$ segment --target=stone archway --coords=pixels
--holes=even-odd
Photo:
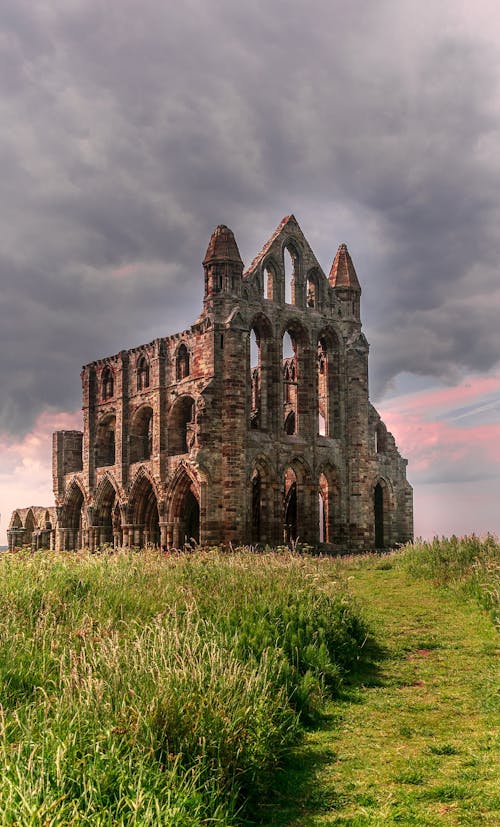
[[[200,487],[198,482],[190,476],[184,467],[179,472],[171,491],[168,520],[170,528],[169,537],[170,544],[177,548],[181,548],[187,543],[200,542]]]
[[[129,504],[129,510],[131,522],[131,544],[140,547],[157,547],[160,543],[160,534],[158,500],[153,484],[147,475],[140,473],[133,486]]]
[[[374,538],[375,548],[382,549],[390,545],[391,541],[391,524],[390,501],[390,492],[387,484],[384,479],[379,479],[373,489]]]
[[[65,535],[63,541],[64,548],[67,550],[75,550],[83,547],[84,543],[83,534],[83,516],[84,496],[80,486],[74,482],[69,490],[64,509],[64,523]]]
[[[121,545],[121,536],[117,537],[116,514],[116,508],[119,504],[119,500],[117,492],[109,477],[105,477],[100,485],[97,493],[94,511],[94,542],[96,546],[106,544]]]
[[[284,485],[284,501],[283,505],[284,511],[284,543],[296,542],[298,536],[297,505],[297,477],[293,469],[290,467],[285,470]]]

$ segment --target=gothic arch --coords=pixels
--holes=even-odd
[[[175,357],[176,373],[176,380],[180,381],[190,375],[190,364],[191,360],[190,356],[190,352],[186,342],[182,341],[177,348]]]
[[[106,365],[102,371],[101,376],[101,398],[105,401],[113,397],[114,395],[114,373],[112,369],[109,365]]]
[[[143,390],[150,387],[150,365],[147,357],[143,352],[138,357],[136,366],[137,384],[137,390]]]
[[[23,528],[23,522],[19,512],[19,510],[15,510],[12,515],[9,525],[9,529],[19,529]]]
[[[329,544],[341,542],[340,532],[341,508],[341,490],[338,471],[335,466],[328,462],[319,467],[318,480],[319,530],[320,532],[319,541]]]
[[[192,446],[196,435],[195,430],[195,405],[196,401],[194,397],[188,394],[183,394],[175,399],[170,408],[168,415],[167,425],[168,439],[168,455],[172,456],[184,454],[188,453]]]
[[[65,531],[63,544],[66,549],[75,549],[82,548],[85,544],[84,542],[83,531],[86,524],[86,500],[84,488],[79,479],[73,478],[66,492],[63,509],[63,528]]]
[[[283,488],[282,512],[283,516],[283,538],[285,543],[292,543],[307,534],[307,521],[309,509],[308,496],[308,488],[310,484],[311,472],[308,463],[301,457],[296,457],[282,466],[281,477]]]
[[[265,314],[259,312],[253,316],[250,325],[249,343],[246,362],[247,382],[249,393],[247,404],[248,415],[247,420],[250,427],[256,429],[267,429],[269,425],[269,419],[270,413],[273,409],[273,400],[268,397],[273,395],[273,334],[271,322]]]
[[[93,521],[95,527],[99,528],[98,537],[98,544],[114,542],[114,535],[120,531],[121,527],[119,488],[112,475],[106,474],[100,482],[94,498]]]
[[[283,240],[281,250],[283,277],[283,300],[286,304],[290,304],[301,307],[303,303],[302,300],[302,252],[297,240],[293,237],[289,236]],[[291,260],[291,272],[287,272],[287,254]]]
[[[323,424],[324,430],[323,435],[336,438],[340,437],[343,431],[341,397],[342,399],[341,366],[341,340],[333,327],[327,326],[320,331],[317,338],[316,405],[318,420],[318,433],[321,433],[321,425]]]
[[[193,468],[185,463],[181,463],[177,468],[168,487],[167,494],[167,519],[170,526],[171,543],[177,548],[181,548],[193,541],[200,542],[201,490],[201,480]]]
[[[309,334],[305,326],[298,320],[292,316],[285,321],[281,328],[281,338],[279,352],[281,356],[281,400],[278,400],[278,409],[281,405],[282,413],[282,421],[281,428],[289,435],[301,432],[303,425],[302,418],[310,416],[309,392],[307,378],[310,372],[309,343]],[[291,356],[285,353],[285,344],[288,340],[293,352]]]
[[[115,465],[116,456],[115,455],[115,445],[116,415],[112,412],[108,412],[102,416],[98,423],[96,431],[94,451],[95,451],[95,468]]]
[[[151,406],[147,404],[139,407],[133,414],[131,418],[130,429],[130,447],[129,462],[133,463],[151,459],[153,447],[153,410]]]
[[[159,496],[157,486],[153,477],[145,468],[141,466],[131,485],[128,506],[128,519],[134,533],[134,544],[140,547],[153,545],[158,547],[160,540],[159,515]]]
[[[306,281],[306,306],[311,309],[320,309],[323,304],[323,279],[322,275],[317,267],[313,267],[307,272]]]
[[[267,256],[264,260],[261,267],[263,290],[263,297],[269,300],[276,301],[279,296],[280,281],[279,278],[279,268],[272,256]]]
[[[392,542],[392,518],[394,510],[394,496],[391,483],[386,479],[380,476],[376,478],[371,488],[373,508],[373,537],[374,547],[381,549],[390,546]]]
[[[247,480],[247,489],[249,498],[250,526],[251,543],[272,543],[274,539],[273,525],[274,511],[274,490],[275,476],[269,460],[263,455],[258,455],[253,462],[251,472]]]

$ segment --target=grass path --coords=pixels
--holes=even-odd
[[[284,808],[268,824],[292,827],[388,825],[500,825],[500,721],[498,637],[489,618],[473,602],[465,602],[422,581],[412,580],[398,564],[393,567],[383,560],[353,568],[347,572],[351,591],[364,604],[366,616],[384,650],[364,685],[349,689],[344,700],[330,705],[327,725],[309,735],[288,778]]]

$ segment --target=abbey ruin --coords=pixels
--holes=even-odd
[[[55,507],[18,509],[13,513],[8,533],[9,549],[26,544],[65,550],[87,547],[94,550],[103,546],[182,548],[186,543],[278,545],[295,541],[334,550],[383,548],[412,539],[412,489],[406,479],[406,463],[368,397],[368,344],[361,330],[359,282],[346,245],[340,245],[328,276],[321,269],[294,216],[286,217],[245,272],[232,230],[221,225],[213,232],[204,259],[204,296],[201,314],[189,329],[86,365],[81,372],[83,395],[83,431],[58,431],[53,438],[53,480]]]

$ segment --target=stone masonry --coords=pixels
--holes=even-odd
[[[154,546],[183,548],[186,543],[276,545],[298,541],[331,550],[383,548],[412,539],[412,489],[406,479],[406,463],[368,397],[368,343],[360,328],[360,284],[346,245],[340,245],[327,278],[293,215],[286,217],[245,272],[233,233],[223,224],[214,231],[204,258],[204,300],[200,316],[189,329],[84,366],[81,373],[83,393],[83,431],[59,431],[53,436],[53,479],[56,508],[15,510],[8,534],[11,549],[25,542],[59,549]]]

